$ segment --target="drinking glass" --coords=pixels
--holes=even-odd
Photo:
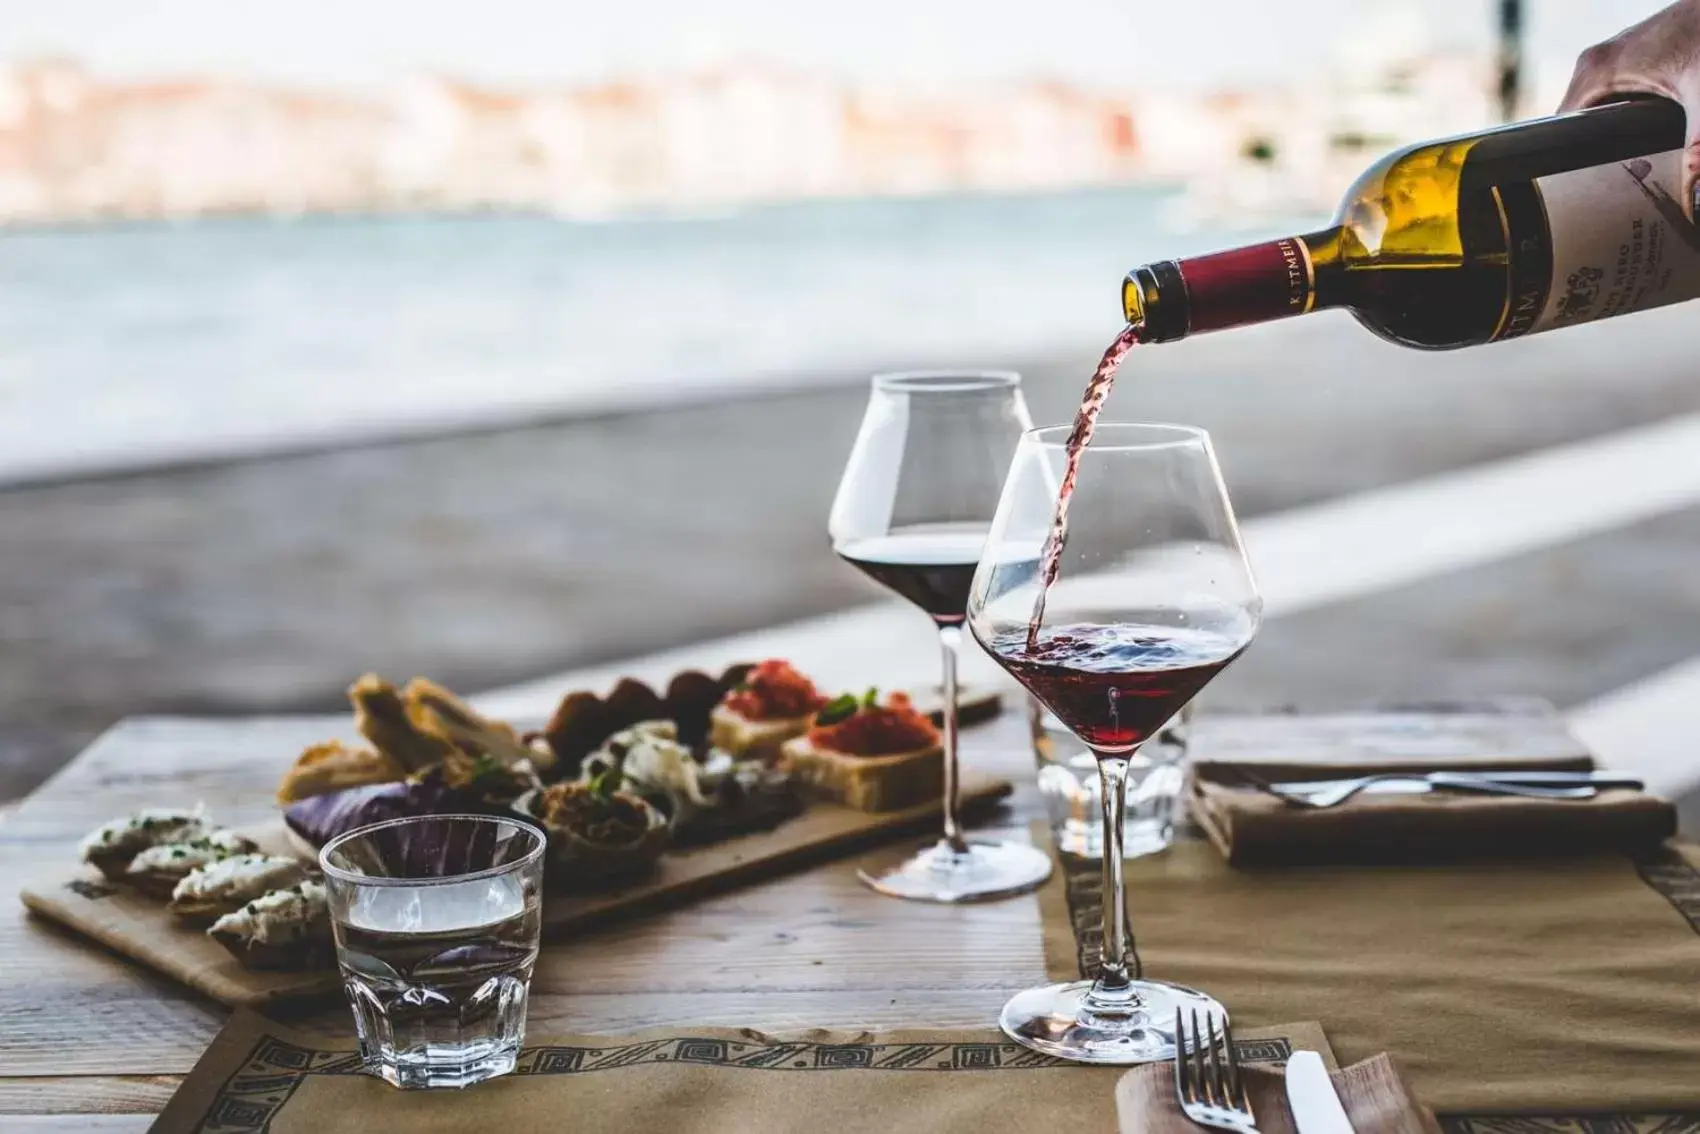
[[[320,852],[344,988],[351,1003],[364,1068],[397,1087],[465,1087],[512,1071],[522,1045],[529,984],[538,951],[544,834],[536,827],[514,820],[468,814],[397,819],[357,829],[329,842]]]
[[[1103,854],[1100,772],[1097,759],[1051,712],[1029,694],[1030,727],[1037,768],[1037,780],[1054,843],[1065,855],[1096,860]],[[1184,786],[1193,702],[1188,704],[1135,753],[1131,754],[1125,787],[1124,856],[1135,858],[1164,851],[1173,842],[1176,814]]]
[[[1016,373],[931,371],[875,375],[867,408],[830,512],[829,529],[835,553],[931,615],[939,634],[943,664],[944,750],[943,835],[936,843],[895,863],[871,861],[858,870],[863,882],[884,894],[916,900],[950,903],[990,899],[1030,891],[1044,882],[1052,869],[1048,855],[1026,843],[965,838],[959,824],[957,665],[969,590],[1008,465],[1023,432],[1032,426]]]
[[[977,640],[1084,744],[1097,758],[1103,826],[1103,957],[1097,979],[1049,985],[1017,994],[1001,1012],[1000,1026],[1015,1041],[1053,1056],[1094,1063],[1136,1063],[1172,1058],[1177,1008],[1225,1022],[1222,1006],[1200,991],[1143,977],[1125,909],[1123,823],[1129,758],[1213,677],[1249,645],[1260,621],[1262,608],[1210,442],[1204,431],[1179,425],[1101,424],[1081,456],[1070,521],[1055,583],[1043,593],[1040,562],[1066,466],[1068,426],[1025,433],[1014,458],[971,592],[968,621]]]

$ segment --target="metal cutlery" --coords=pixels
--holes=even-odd
[[[1356,1134],[1319,1053],[1306,1050],[1292,1052],[1285,1067],[1285,1083],[1288,1102],[1298,1134]]]
[[[1177,1097],[1185,1116],[1198,1126],[1243,1134],[1258,1134],[1255,1118],[1237,1060],[1230,1023],[1225,1015],[1218,1019],[1206,1015],[1201,1026],[1198,1013],[1177,1010],[1175,1032],[1175,1078]]]
[[[1631,776],[1606,772],[1464,772],[1442,771],[1427,773],[1391,773],[1332,780],[1271,783],[1249,774],[1245,777],[1252,786],[1296,806],[1320,810],[1337,806],[1362,792],[1421,793],[1440,791],[1459,791],[1558,800],[1581,800],[1593,798],[1601,788],[1641,789],[1645,783]]]

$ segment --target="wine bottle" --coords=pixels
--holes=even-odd
[[[1129,273],[1123,285],[1124,314],[1148,343],[1334,307],[1350,310],[1368,329],[1399,344],[1428,349],[1448,349],[1506,339],[1700,297],[1700,234],[1680,205],[1685,137],[1683,109],[1664,99],[1636,99],[1395,151],[1369,168],[1348,191],[1330,228],[1210,255],[1144,265]]]

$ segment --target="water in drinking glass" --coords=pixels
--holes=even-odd
[[[471,816],[422,818],[365,828],[328,845],[323,853],[340,969],[353,1012],[363,1060],[370,1071],[401,1087],[464,1087],[512,1070],[522,1044],[529,983],[538,953],[542,834],[524,824]],[[414,830],[398,833],[397,824],[413,824]]]
[[[1038,785],[1055,845],[1065,856],[1101,860],[1104,845],[1101,821],[1102,785],[1096,756],[1035,697],[1029,696],[1028,710]],[[1172,844],[1181,793],[1184,788],[1193,704],[1187,705],[1149,741],[1129,756],[1125,789],[1124,857],[1133,858],[1162,852]]]

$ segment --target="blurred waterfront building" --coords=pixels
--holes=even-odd
[[[1149,168],[1188,184],[1175,220],[1184,227],[1210,226],[1229,219],[1242,223],[1264,216],[1328,215],[1346,189],[1375,159],[1401,145],[1475,130],[1497,119],[1496,70],[1492,58],[1474,52],[1437,50],[1378,58],[1333,68],[1317,81],[1287,87],[1217,94],[1195,102],[1142,107]]]
[[[44,220],[114,217],[174,218],[230,212],[280,213],[370,207],[381,195],[381,176],[372,154],[386,127],[383,115],[361,101],[234,82],[189,80],[122,84],[101,83],[67,61],[46,61],[0,69],[0,219]]]
[[[500,91],[436,76],[416,76],[374,97],[296,91],[235,80],[107,83],[65,60],[0,66],[0,222],[46,222],[113,217],[170,218],[223,213],[494,209],[601,215],[636,209],[698,210],[753,202],[850,195],[1046,190],[1162,179],[1188,183],[1184,208],[1201,222],[1231,213],[1325,210],[1368,159],[1395,144],[1476,127],[1493,116],[1493,62],[1488,56],[1401,47],[1381,54],[1348,51],[1322,78],[1291,86],[1202,94],[1152,93],[1141,100],[1052,82],[1013,82],[950,90],[852,87],[811,72],[744,63],[578,88]]]

